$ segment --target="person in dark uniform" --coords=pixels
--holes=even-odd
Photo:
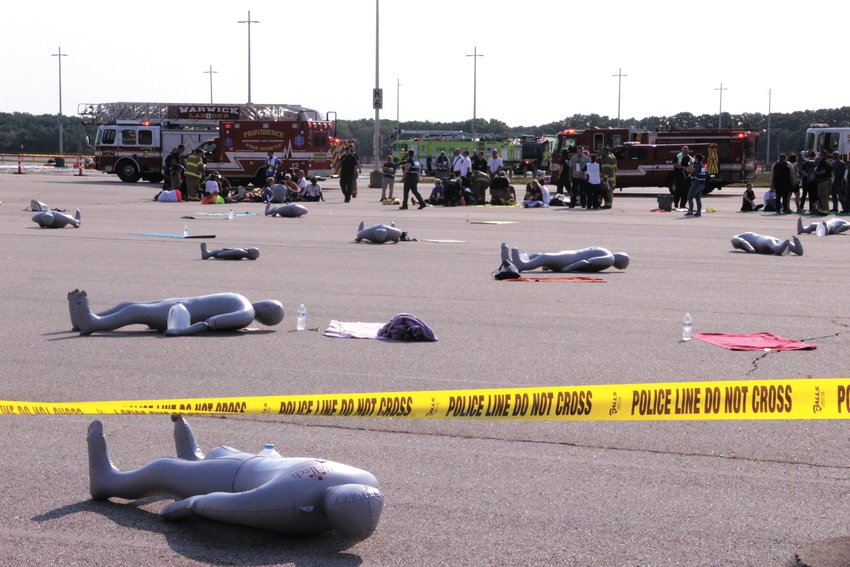
[[[408,150],[408,158],[403,167],[404,176],[403,179],[403,197],[402,206],[398,209],[403,210],[408,209],[408,199],[411,191],[419,203],[419,209],[423,209],[427,206],[418,190],[418,182],[421,175],[421,166],[415,155],[414,150]]]
[[[354,184],[358,171],[358,161],[356,157],[352,152],[351,147],[346,147],[340,159],[340,186],[346,203],[350,202],[354,188]]]
[[[674,208],[684,208],[687,203],[687,198],[691,183],[689,167],[692,167],[693,159],[689,154],[689,150],[687,146],[683,146],[681,152],[675,156],[674,165],[674,179],[673,204]]]

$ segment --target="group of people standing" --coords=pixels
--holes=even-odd
[[[779,214],[804,213],[807,197],[809,205],[808,212],[823,215],[839,212],[839,202],[843,213],[850,211],[850,196],[847,190],[847,165],[838,152],[821,151],[819,155],[812,151],[800,164],[795,154],[787,155],[782,153],[771,169],[770,189],[775,193],[775,211]],[[791,211],[791,200],[793,196],[795,210]]]
[[[563,195],[566,190],[570,197],[568,207],[573,208],[577,206],[587,209],[610,209],[613,205],[613,193],[616,183],[617,162],[615,157],[608,147],[603,147],[599,155],[593,154],[583,146],[578,146],[573,154],[562,155],[560,173],[556,187],[556,192]]]

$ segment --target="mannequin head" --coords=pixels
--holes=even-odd
[[[279,301],[273,300],[263,300],[252,303],[255,313],[256,320],[261,323],[268,326],[273,326],[278,324],[284,319],[284,310],[282,305]]]
[[[326,488],[323,505],[325,514],[334,529],[347,538],[358,541],[368,538],[376,529],[382,510],[384,496],[378,489],[371,486],[358,484],[345,484]]]

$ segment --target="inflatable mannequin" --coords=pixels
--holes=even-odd
[[[202,260],[210,259],[208,258],[231,260],[238,260],[245,259],[254,260],[258,258],[260,254],[258,248],[225,248],[208,251],[205,242],[200,245]]]
[[[818,232],[818,235],[832,235],[841,233],[850,229],[850,223],[841,219],[835,218],[825,221],[810,224],[804,227],[802,223],[802,219],[798,216],[797,229],[797,234]],[[824,226],[819,231],[819,226]]]
[[[167,494],[178,499],[160,512],[166,520],[178,520],[195,516],[274,531],[293,536],[311,536],[334,529],[346,538],[358,541],[368,538],[376,528],[382,511],[384,498],[376,478],[369,472],[336,462],[311,458],[285,458],[269,447],[259,454],[244,453],[227,446],[215,447],[204,457],[187,422],[180,416],[172,416],[177,457],[157,459],[133,471],[122,472],[114,467],[108,454],[101,422],[96,420],[90,424],[87,434],[89,462],[90,492],[93,499],[102,500],[111,497],[134,499]]]
[[[272,207],[270,203],[266,203],[265,216],[276,216],[293,218],[302,216],[308,213],[308,209],[302,205],[295,203],[291,203],[279,206]]]
[[[629,265],[629,256],[623,252],[613,253],[606,249],[597,247],[592,247],[574,251],[562,251],[554,253],[536,253],[530,255],[515,248],[509,250],[507,244],[502,243],[501,248],[502,261],[508,260],[512,262],[520,272],[541,268],[555,272],[598,272],[613,267],[623,270]]]
[[[364,222],[361,222],[359,226],[355,241],[367,240],[376,243],[381,244],[389,240],[397,243],[401,238],[403,233],[400,229],[396,228],[394,224],[388,225],[379,224],[364,228]]]
[[[48,210],[35,214],[32,218],[32,221],[38,224],[43,228],[62,228],[67,225],[71,225],[75,228],[80,228],[80,212],[78,208],[74,217],[58,211]]]
[[[101,331],[111,331],[128,325],[143,324],[172,336],[188,336],[210,330],[221,331],[234,331],[246,327],[256,320],[264,325],[273,326],[281,322],[284,316],[283,306],[277,300],[263,300],[252,303],[243,296],[235,293],[223,293],[187,298],[173,298],[144,302],[125,302],[96,315],[91,311],[86,291],[74,290],[68,294],[70,316],[73,329],[85,335]],[[171,307],[179,303],[183,304],[190,314],[190,325],[186,328],[168,329],[168,317]]]
[[[803,255],[803,249],[802,244],[797,236],[784,240],[751,232],[745,232],[732,237],[731,241],[733,248],[741,250],[750,253],[781,255],[786,255],[790,252],[799,255]]]

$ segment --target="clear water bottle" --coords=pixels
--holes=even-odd
[[[690,341],[692,338],[692,331],[693,321],[692,317],[690,313],[686,313],[682,321],[682,341]]]
[[[233,209],[230,209],[228,213],[227,219],[232,221],[234,218],[234,213]]]
[[[272,443],[265,443],[263,449],[259,454],[259,456],[266,457],[272,457],[283,458],[275,449],[275,445]]]
[[[167,326],[168,330],[182,330],[188,328],[190,325],[190,314],[185,305],[178,301],[177,303],[172,306],[169,310],[167,318]]]
[[[189,237],[189,229],[188,224],[185,224],[183,230],[183,237],[185,238]]]
[[[306,329],[306,322],[307,312],[306,308],[304,304],[300,304],[300,305],[297,311],[297,323],[296,328],[298,331],[302,331]]]

